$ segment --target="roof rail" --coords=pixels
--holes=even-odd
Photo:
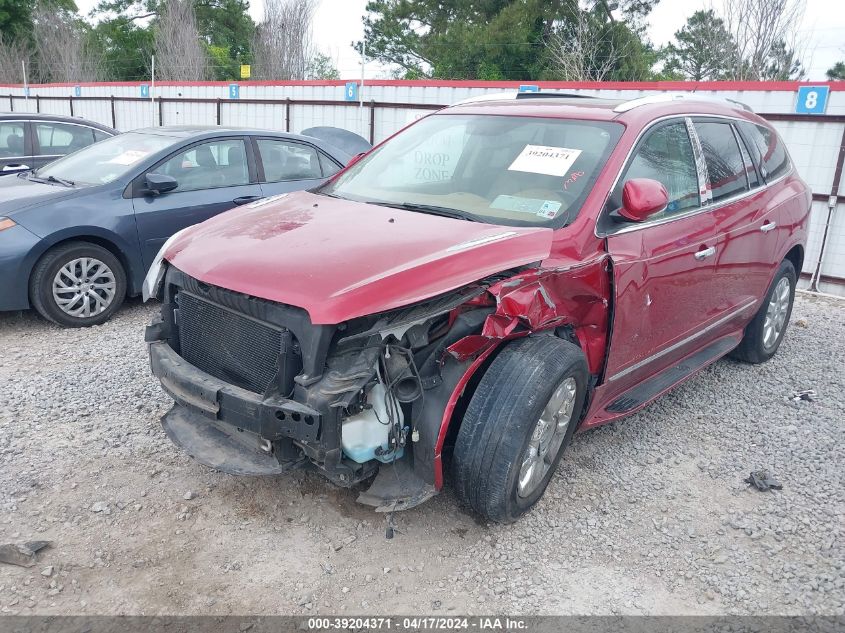
[[[626,112],[641,106],[660,103],[664,103],[679,100],[684,100],[705,101],[723,103],[728,102],[740,107],[746,111],[753,112],[750,106],[746,104],[732,99],[699,94],[694,93],[662,93],[650,95],[626,101],[618,105],[614,108],[614,112],[621,113]]]
[[[473,103],[490,101],[507,100],[539,99],[550,98],[575,98],[590,99],[595,97],[589,95],[574,93],[552,92],[516,92],[506,92],[485,94],[472,97],[454,103],[449,107]]]

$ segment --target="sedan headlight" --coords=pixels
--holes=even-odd
[[[12,219],[5,217],[0,217],[0,231],[2,231],[16,226],[16,223]]]
[[[164,255],[167,250],[172,244],[186,229],[182,229],[167,239],[158,252],[153,261],[147,273],[142,285],[142,296],[144,302],[157,296],[162,283],[165,271],[164,260]]]

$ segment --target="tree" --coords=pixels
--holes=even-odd
[[[116,81],[130,81],[149,80],[151,71],[150,62],[154,49],[154,37],[152,28],[147,27],[126,16],[118,16],[114,18],[102,20],[93,28],[90,36],[93,49],[99,51],[104,76]]]
[[[729,75],[737,56],[737,47],[723,20],[717,16],[713,9],[697,11],[688,19],[686,25],[675,33],[675,43],[669,45],[665,52],[667,61],[666,70],[670,72],[677,71],[685,78],[695,81],[710,81],[724,79]]]
[[[638,32],[638,27],[615,19],[605,3],[598,2],[592,8],[578,9],[571,19],[557,21],[554,29],[547,41],[547,49],[555,74],[554,78],[570,81],[636,80],[649,78],[655,58],[650,46],[643,42]]]
[[[254,61],[252,74],[256,79],[273,80],[304,79],[313,55],[311,36],[315,0],[266,0],[264,20],[257,26],[253,48]]]
[[[834,66],[827,70],[826,74],[829,80],[834,81],[845,81],[845,61],[838,61]]]
[[[101,68],[96,55],[92,52],[87,35],[88,27],[75,12],[55,5],[39,4],[34,11],[32,37],[34,41],[35,53],[38,63],[33,69],[32,80],[39,83],[62,82],[95,81],[101,79]]]
[[[403,68],[406,76],[466,79],[510,79],[521,80],[559,77],[562,73],[554,59],[562,54],[569,57],[573,53],[560,46],[567,29],[578,31],[584,10],[593,16],[590,26],[602,24],[601,38],[605,47],[611,41],[617,49],[623,39],[626,46],[632,39],[641,40],[634,24],[650,11],[657,0],[624,0],[612,3],[594,0],[582,9],[577,0],[522,0],[518,2],[503,0],[468,1],[418,0],[372,0],[368,3],[365,30],[368,56]],[[634,53],[647,53],[647,47],[640,44]],[[626,60],[618,59],[621,68]],[[355,47],[361,50],[360,41]]]
[[[340,79],[339,73],[331,57],[320,52],[314,54],[309,63],[306,75],[307,79],[324,80],[335,80]]]
[[[119,65],[125,66],[118,74],[122,77],[149,76],[149,57],[152,53],[153,33],[160,18],[171,0],[103,0],[91,14],[99,16],[108,15],[106,19],[100,20],[94,30],[98,40],[104,48],[104,55],[111,56],[112,51],[123,50],[123,56],[116,56],[106,65],[115,71]],[[209,66],[208,73],[217,80],[239,79],[240,64],[251,62],[251,48],[255,26],[248,14],[249,4],[247,0],[193,0],[195,23],[199,41],[204,45]],[[139,59],[138,51],[147,58]]]
[[[19,0],[0,0],[0,33],[7,44],[13,40],[28,37],[32,27],[32,14],[34,7],[34,2],[23,1]]]
[[[728,74],[730,79],[739,80],[762,80],[775,74],[787,72],[783,65],[788,62],[788,74],[791,79],[795,74],[795,64],[800,70],[800,64],[794,49],[797,48],[798,32],[804,9],[804,0],[724,0],[724,20],[726,29],[730,32],[737,47],[737,53],[733,66]]]
[[[156,76],[164,80],[175,81],[197,81],[207,79],[208,69],[208,57],[200,40],[193,0],[168,0],[159,11],[154,30],[156,61]]]
[[[206,44],[213,63],[211,70],[214,79],[221,80],[236,79],[240,77],[240,65],[252,62],[251,47],[256,27],[248,13],[249,3],[245,0],[196,0],[195,5],[198,30]]]
[[[800,80],[804,78],[806,74],[794,50],[789,47],[783,39],[773,44],[766,61],[762,74],[762,80],[777,81]]]
[[[23,83],[23,76],[22,61],[26,62],[27,66],[31,67],[32,52],[23,41],[6,37],[0,31],[0,82],[5,83]]]

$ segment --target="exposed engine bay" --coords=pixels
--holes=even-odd
[[[592,373],[598,374],[603,363],[607,336],[609,283],[604,259],[564,270],[542,269],[536,264],[509,270],[417,304],[332,325],[314,325],[305,311],[206,284],[169,265],[161,291],[162,313],[147,330],[153,372],[177,404],[161,421],[170,438],[200,462],[226,472],[245,475],[277,474],[301,467],[315,468],[335,483],[347,487],[378,476],[358,500],[385,512],[412,507],[436,494],[443,485],[441,455],[450,433],[450,421],[460,415],[477,369],[482,368],[503,341],[540,332],[567,338],[583,349]]]

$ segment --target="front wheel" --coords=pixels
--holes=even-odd
[[[512,522],[529,510],[542,496],[577,425],[584,405],[587,387],[587,366],[582,351],[573,344],[549,335],[539,335],[509,343],[494,360],[482,378],[470,402],[458,433],[454,452],[453,467],[454,486],[461,501],[486,518],[499,522]]]
[[[126,292],[126,276],[121,263],[110,251],[98,245],[87,242],[71,242],[53,248],[44,255],[35,266],[30,281],[30,296],[33,307],[45,318],[63,327],[83,327],[101,324],[108,320],[123,302]]]
[[[785,333],[792,311],[797,278],[795,269],[791,261],[784,259],[758,312],[746,328],[743,338],[737,348],[731,353],[732,357],[745,362],[757,364],[767,361],[777,352]]]

